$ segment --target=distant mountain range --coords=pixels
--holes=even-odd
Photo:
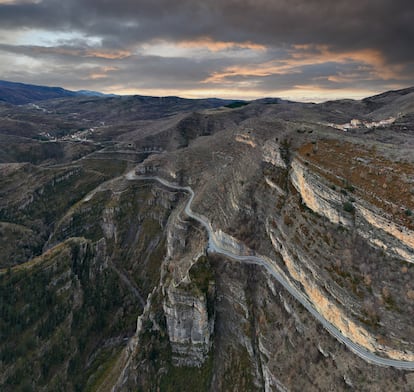
[[[23,105],[47,100],[63,98],[82,97],[100,97],[109,98],[120,97],[119,95],[113,94],[105,94],[100,92],[87,90],[72,91],[59,87],[52,87],[27,84],[0,80],[0,102],[16,105]],[[167,101],[202,101],[207,102],[209,106],[213,107],[224,106],[236,102],[233,100],[226,100],[214,98],[210,98],[199,100],[195,99],[193,100],[176,97],[161,97]],[[154,97],[135,95],[134,97],[147,101],[149,99],[160,98],[158,97]]]
[[[21,105],[45,100],[81,96],[98,96],[106,97],[115,95],[111,94],[109,95],[94,91],[85,90],[77,91],[72,91],[64,89],[60,87],[53,87],[33,85],[0,80],[0,103],[1,101],[15,105]]]

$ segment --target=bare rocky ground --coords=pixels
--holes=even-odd
[[[151,181],[127,180],[123,175],[138,166],[140,170],[182,185],[190,185],[196,194],[192,209],[210,219],[214,229],[233,237],[232,243],[272,259],[330,321],[358,343],[391,358],[410,358],[414,349],[412,315],[414,303],[413,270],[414,157],[413,152],[414,100],[412,88],[359,101],[335,101],[318,105],[265,100],[238,107],[215,107],[212,102],[162,101],[141,98],[71,98],[24,106],[2,105],[0,109],[0,299],[0,386],[5,391],[27,390],[216,391],[325,391],[356,390],[361,391],[414,390],[412,373],[367,364],[336,340],[263,269],[206,253],[207,237],[202,228],[182,212],[187,195]],[[360,125],[345,132],[332,126],[349,123],[354,119],[371,123],[395,117],[391,124],[370,129]]]

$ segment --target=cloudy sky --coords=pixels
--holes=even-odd
[[[299,100],[314,101],[343,97],[358,98],[385,90],[414,86],[414,0],[0,0],[0,79],[36,84],[60,86],[73,90],[87,89],[119,94],[176,95],[187,97],[212,97],[251,98],[274,96]]]

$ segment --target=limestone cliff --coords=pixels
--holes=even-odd
[[[318,311],[347,337],[371,351],[380,352],[391,358],[402,360],[414,360],[414,353],[401,343],[408,338],[408,334],[402,335],[398,340],[394,334],[393,342],[378,338],[379,329],[371,327],[378,322],[379,313],[375,313],[367,307],[368,301],[375,304],[375,299],[367,300],[361,305],[352,297],[356,294],[359,298],[371,296],[373,284],[372,275],[366,274],[362,284],[358,286],[359,279],[343,270],[343,265],[350,256],[338,260],[332,259],[339,256],[332,247],[335,241],[331,231],[327,230],[327,224],[320,222],[324,226],[316,230],[313,237],[308,221],[313,220],[315,229],[318,218],[310,216],[302,221],[301,215],[306,217],[306,211],[300,212],[291,204],[295,198],[291,195],[287,201],[284,220],[277,220],[272,224],[267,225],[267,231],[276,252],[281,255],[286,272],[296,281]],[[397,263],[413,263],[413,243],[414,233],[407,228],[395,223],[384,213],[361,197],[352,198],[336,186],[321,174],[320,170],[310,165],[306,165],[302,159],[294,158],[290,170],[290,181],[299,194],[301,203],[305,204],[310,210],[329,221],[335,227],[342,227],[344,244],[350,240],[350,235],[358,236],[375,248],[379,249],[387,255],[388,268],[393,269]],[[395,322],[394,317],[401,317],[395,313],[391,315],[383,313],[381,316],[383,325],[387,323],[389,327]],[[353,280],[350,286],[354,294],[347,292],[341,286],[348,285],[347,279]],[[387,300],[388,289],[383,289],[383,301]],[[296,225],[286,214],[295,215]],[[309,240],[318,242],[318,250]],[[362,272],[367,265],[363,264],[360,268]],[[344,208],[346,202],[351,208]],[[291,235],[296,228],[296,235]],[[325,236],[327,241],[321,241]],[[342,277],[338,279],[337,274]]]
[[[163,307],[166,319],[168,335],[171,345],[173,356],[173,363],[177,366],[201,366],[205,361],[212,343],[211,336],[214,326],[214,317],[208,315],[207,304],[207,299],[205,295],[184,287],[175,287],[172,283],[166,290],[166,297],[163,303]]]
[[[368,240],[372,246],[378,247],[393,256],[399,257],[408,262],[414,263],[414,231],[393,222],[391,218],[381,210],[360,197],[352,198],[352,201],[348,201],[350,197],[340,193],[332,183],[329,186],[327,181],[310,168],[307,168],[300,159],[295,159],[292,164],[291,171],[291,181],[300,194],[304,203],[315,212],[327,218],[333,223],[355,228],[360,235]],[[345,211],[346,207],[346,203],[348,203],[348,212]]]
[[[172,214],[169,220],[167,232],[167,255],[161,284],[163,300],[162,305],[166,322],[166,329],[171,347],[173,365],[180,366],[201,367],[206,360],[211,347],[215,316],[211,304],[215,289],[214,284],[214,278],[211,274],[208,262],[204,255],[205,245],[205,239],[201,236],[190,235],[191,231],[190,223],[182,218],[180,209]]]
[[[276,167],[283,168],[281,169],[286,169],[287,167],[285,160],[282,156],[281,148],[279,144],[274,142],[270,140],[267,140],[263,147],[263,161],[266,162],[270,163]]]
[[[351,226],[352,222],[350,216],[346,214],[342,207],[343,202],[345,201],[343,196],[337,192],[333,190],[320,179],[317,174],[306,168],[306,167],[302,162],[296,159],[292,162],[291,169],[291,181],[300,194],[304,203],[311,209],[321,215],[326,217],[332,222],[336,224],[340,223],[346,226]]]

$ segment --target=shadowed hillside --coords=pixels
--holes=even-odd
[[[414,311],[414,154],[414,98],[412,89],[384,93],[361,101],[343,100],[310,105],[270,98],[248,102],[209,99],[190,100],[173,97],[93,97],[77,96],[42,100],[33,105],[0,104],[0,389],[6,391],[287,391],[348,391],[413,391],[414,379],[410,371],[399,369],[395,362],[414,367],[414,331],[411,318]],[[25,97],[19,86],[9,85],[13,92],[6,101],[40,98],[40,92]],[[362,358],[359,349],[390,362],[385,368]],[[328,332],[328,324],[358,348],[352,350]],[[298,297],[305,299],[326,324],[312,316]],[[293,290],[287,291],[276,274],[283,276]],[[187,207],[191,191],[191,186],[193,219]],[[45,89],[43,97],[61,92]]]

